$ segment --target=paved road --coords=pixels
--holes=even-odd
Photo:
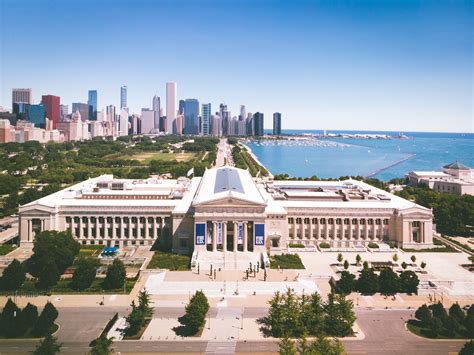
[[[221,138],[219,143],[218,145],[218,149],[216,161],[216,167],[219,167],[224,166],[226,161],[227,161],[227,165],[233,166],[234,164],[232,158],[230,145],[227,142],[227,138]]]
[[[358,323],[365,335],[365,339],[361,341],[355,340],[344,340],[343,342],[348,354],[404,354],[438,355],[456,354],[464,342],[456,341],[428,340],[415,336],[406,330],[404,321],[409,318],[413,311],[403,310],[373,310],[357,309]],[[72,353],[83,354],[87,352],[89,341],[97,336],[115,311],[111,308],[64,308],[59,310],[60,314],[59,321],[61,325],[58,335],[59,339],[63,344],[62,353]],[[179,340],[154,342],[138,341],[116,342],[113,347],[117,351],[127,354],[142,352],[175,352],[204,353],[207,347],[208,341]],[[238,341],[236,347],[236,352],[275,352],[279,349],[276,341],[265,340],[263,341]],[[37,341],[0,340],[0,354],[11,354],[26,353],[34,349]],[[183,314],[183,308],[162,308],[156,310],[156,316],[161,317],[167,316],[176,317]],[[266,308],[245,308],[244,317],[257,317],[266,314]],[[211,318],[217,314],[217,308],[211,308]],[[124,314],[128,311],[124,307],[118,310],[120,314]]]

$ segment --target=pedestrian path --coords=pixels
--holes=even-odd
[[[235,352],[237,342],[235,341],[222,341],[212,340],[208,342],[205,353],[208,354],[234,354]]]

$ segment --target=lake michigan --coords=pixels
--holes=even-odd
[[[321,140],[321,144],[302,143],[268,142],[264,144],[257,142],[247,142],[246,144],[263,164],[274,174],[286,173],[294,177],[307,177],[315,175],[321,178],[336,178],[346,175],[356,175],[376,177],[382,180],[388,180],[398,177],[403,177],[407,172],[415,170],[422,171],[441,170],[442,166],[457,160],[469,166],[474,168],[474,133],[442,133],[402,132],[409,139],[367,139],[345,138],[326,138]],[[384,134],[392,136],[398,136],[399,132],[344,131],[330,130],[326,133],[371,134]],[[321,130],[283,130],[282,134],[293,135],[299,135],[307,133],[316,134],[323,134]]]

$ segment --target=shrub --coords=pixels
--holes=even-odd
[[[327,249],[331,248],[330,244],[326,242],[323,242],[319,244],[319,248],[323,249]]]
[[[126,272],[123,262],[117,258],[113,261],[112,265],[108,268],[106,276],[103,283],[103,287],[106,289],[118,289],[123,287],[125,282]]]
[[[289,246],[289,248],[305,248],[305,245],[300,243],[290,243]]]
[[[283,269],[304,269],[304,266],[298,254],[282,254],[280,255],[276,255],[271,257],[270,260],[270,267],[274,269],[278,268]]]
[[[0,285],[3,290],[8,291],[18,290],[25,280],[26,274],[23,265],[15,258],[5,269],[2,276],[0,280]]]
[[[34,330],[34,334],[38,336],[44,336],[50,334],[54,322],[58,316],[58,311],[51,302],[47,302],[40,315],[36,323]]]
[[[373,242],[369,242],[368,247],[371,248],[375,249],[379,248],[379,245],[378,244]]]

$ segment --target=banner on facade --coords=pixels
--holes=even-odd
[[[221,244],[224,242],[222,241],[223,235],[223,224],[222,222],[218,222],[217,225],[217,244]]]
[[[237,241],[238,239],[238,244],[243,244],[243,223],[238,223],[238,236]]]
[[[204,223],[196,223],[195,226],[195,245],[205,245],[206,235],[206,224]]]
[[[262,246],[264,245],[265,231],[264,224],[254,224],[254,244],[257,246]]]

